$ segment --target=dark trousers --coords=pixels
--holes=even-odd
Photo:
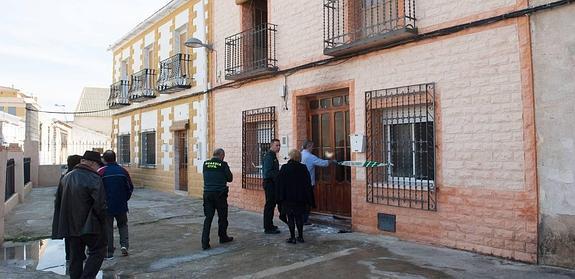
[[[64,238],[65,248],[65,257],[66,261],[69,261],[70,259],[70,244],[68,238]]]
[[[119,232],[120,239],[120,243],[121,247],[129,248],[128,224],[127,223],[128,221],[127,216],[127,212],[126,212],[115,215],[107,215],[107,231],[108,247],[107,251],[109,256],[112,256],[114,253],[114,228],[113,223],[114,225],[114,218],[116,221]]]
[[[88,235],[77,237],[71,237],[67,238],[70,245],[71,260],[70,265],[70,278],[74,279],[81,278],[95,278],[102,264],[106,251],[106,237],[102,234],[98,235]],[[88,247],[88,256],[86,259],[85,248]]]
[[[228,206],[227,202],[228,192],[227,190],[222,192],[204,192],[203,197],[203,203],[205,219],[204,222],[202,236],[202,245],[207,246],[210,241],[210,234],[211,224],[216,210],[218,215],[218,235],[220,239],[224,239],[228,237],[227,235],[228,219],[227,221],[228,211]]]
[[[298,214],[288,213],[287,215],[288,225],[290,233],[290,238],[295,238],[295,226],[297,226],[298,233],[298,237],[303,237],[303,216],[302,214]]]
[[[264,230],[268,231],[273,230],[276,228],[273,222],[274,213],[277,202],[276,197],[275,184],[271,181],[264,182],[265,199],[265,203],[263,215]]]
[[[308,223],[311,210],[311,207],[307,207],[305,212],[303,216],[303,220],[304,224],[307,223]],[[312,185],[312,191],[314,191],[315,185]],[[314,203],[315,205],[315,200]]]

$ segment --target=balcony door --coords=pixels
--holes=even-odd
[[[350,127],[349,116],[349,104],[347,91],[341,91],[331,94],[310,98],[308,102],[309,119],[308,128],[308,136],[314,143],[314,148],[312,152],[317,156],[324,159],[330,158],[340,161],[350,160],[350,154],[349,131]],[[315,197],[317,206],[315,210],[321,213],[325,213],[349,217],[351,216],[351,172],[349,167],[331,165],[328,167],[316,167],[316,180]]]

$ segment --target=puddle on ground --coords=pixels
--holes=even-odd
[[[62,275],[68,275],[65,256],[65,245],[63,240],[42,239],[42,240],[27,242],[5,242],[0,248],[0,264],[16,267],[32,271],[36,270],[41,271],[51,272]],[[101,279],[130,278],[124,275],[119,276],[112,270],[107,269],[99,272],[96,278]]]

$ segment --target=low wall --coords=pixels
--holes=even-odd
[[[18,193],[14,193],[11,197],[11,198],[4,202],[4,216],[8,215],[14,208],[15,206],[19,204],[19,195]]]
[[[66,165],[40,165],[38,169],[38,185],[35,187],[41,187],[58,186],[60,178],[62,174],[63,169]]]

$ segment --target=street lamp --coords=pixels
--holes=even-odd
[[[186,46],[192,48],[199,48],[204,47],[209,50],[214,52],[214,47],[213,49],[212,45],[203,43],[201,40],[193,37],[191,38],[190,38],[183,44]]]
[[[64,116],[66,123],[67,121],[67,116],[65,112],[65,107],[67,107],[63,104],[54,104],[55,107],[61,107],[63,112],[64,112]]]

